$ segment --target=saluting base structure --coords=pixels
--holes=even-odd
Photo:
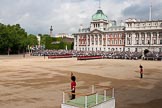
[[[92,93],[75,93],[76,97],[75,99],[71,100],[67,99],[66,101],[66,94],[70,95],[73,93],[69,92],[63,92],[63,103],[61,104],[61,108],[115,108],[115,103],[114,92],[114,88],[110,87],[103,86],[97,85],[93,85],[92,88]],[[99,87],[99,90],[98,90],[95,88]]]

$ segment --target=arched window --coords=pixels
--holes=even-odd
[[[139,33],[136,33],[136,39],[140,38],[139,37]]]
[[[151,38],[151,33],[149,31],[147,34],[147,38]]]
[[[145,38],[145,33],[141,33],[141,38]]]
[[[112,46],[114,44],[114,40],[112,40]]]
[[[120,39],[120,44],[121,46],[122,42]]]
[[[116,40],[116,45],[118,45],[118,40]]]
[[[129,39],[131,36],[131,34],[128,34]]]
[[[154,31],[153,36],[156,37],[157,35],[156,31],[155,33]]]
[[[116,49],[112,48],[111,51],[114,51]]]

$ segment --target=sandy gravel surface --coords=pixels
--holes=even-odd
[[[76,58],[56,59],[45,59],[42,57],[38,57],[26,56],[25,58],[21,55],[4,56],[0,55],[0,108],[60,108],[62,100],[62,91],[70,89],[70,72],[72,72],[76,75],[77,79],[77,92],[82,92],[89,89],[93,84],[98,84],[106,86],[111,86],[115,88],[116,108],[162,108],[162,61],[153,61],[131,60],[104,59],[100,60],[78,61],[77,62]],[[139,66],[141,63],[144,67],[144,78],[142,79],[139,78]]]

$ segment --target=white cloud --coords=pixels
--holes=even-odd
[[[3,19],[0,19],[0,22],[3,22]]]
[[[49,29],[51,25],[53,26],[54,30],[54,34],[62,32],[67,33],[72,33],[77,32],[80,24],[83,24],[84,27],[89,27],[89,24],[91,20],[91,16],[96,12],[99,6],[98,0],[38,0],[40,1],[34,0],[1,0],[0,3],[0,22],[7,24],[13,24],[20,23],[20,24],[28,33],[39,34],[37,33],[47,34],[49,33]],[[150,3],[153,0],[101,0],[101,8],[106,15],[107,15],[110,20],[123,20],[128,17],[135,17],[140,18],[142,14],[143,14],[143,18],[147,18],[148,17],[147,13],[142,13],[147,11],[146,8]],[[159,0],[155,0],[152,2],[154,11],[153,9],[154,14],[153,14],[155,17],[162,18],[162,8],[162,4]],[[135,6],[139,7],[141,9],[137,10]]]

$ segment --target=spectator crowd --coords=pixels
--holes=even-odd
[[[131,59],[135,60],[139,59],[150,60],[162,60],[162,52],[150,52],[150,51],[146,54],[141,53],[143,52],[131,52],[127,51],[123,52],[115,51],[84,51],[68,50],[37,50],[39,51],[34,51],[30,54],[33,56],[55,56],[68,55],[72,55],[72,57],[85,56],[101,56],[105,59]]]

